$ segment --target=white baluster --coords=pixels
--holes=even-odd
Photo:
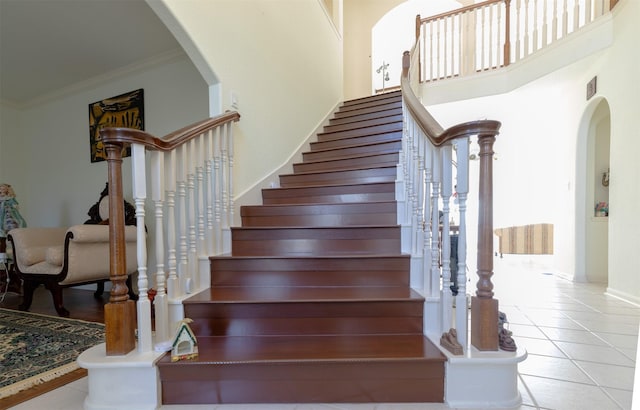
[[[553,5],[552,26],[552,33],[551,40],[552,42],[558,39],[558,8],[557,9],[558,4],[556,3],[560,0],[553,0]]]
[[[491,69],[494,65],[493,60],[493,56],[494,44],[493,37],[493,26],[494,28],[493,19],[493,14],[494,8],[491,4],[488,8],[489,15],[488,42],[487,46],[488,50],[488,64],[486,68]]]
[[[593,21],[594,18],[592,14],[593,11],[592,6],[592,1],[595,1],[593,0],[586,0],[585,3],[585,19],[584,23],[585,25]],[[596,2],[599,0],[595,0]]]
[[[574,4],[573,21],[573,27],[572,31],[576,31],[579,27],[580,13],[579,1],[575,0],[574,0]]]
[[[423,155],[425,159],[425,196],[424,209],[425,221],[423,230],[424,232],[423,249],[424,261],[423,259],[424,282],[425,286],[424,293],[426,297],[434,297],[439,294],[440,286],[440,280],[439,275],[435,275],[432,271],[432,260],[433,262],[432,248],[433,242],[431,217],[432,213],[432,202],[429,194],[433,188],[433,153],[434,147],[427,141],[424,145],[424,150]]]
[[[169,299],[174,299],[181,295],[183,291],[181,285],[177,272],[176,241],[176,209],[175,205],[176,187],[176,149],[164,154],[165,160],[166,202],[167,209],[166,218],[167,240],[167,263],[169,271],[167,283],[167,291]]]
[[[437,33],[435,25],[435,21],[431,21],[429,25],[430,31],[430,44],[431,42],[430,51],[430,61],[428,62],[430,67],[430,73],[429,77],[432,81],[438,77],[436,77],[437,65],[436,67],[437,60],[437,56],[436,52],[437,48],[436,37],[437,37]]]
[[[457,280],[458,292],[456,296],[456,325],[458,340],[465,350],[467,349],[468,331],[468,312],[466,298],[466,284],[467,280],[466,273],[467,242],[466,225],[466,213],[467,197],[469,189],[469,137],[456,140],[456,154],[457,163],[456,194],[458,203],[459,215],[458,242],[457,255],[458,259]]]
[[[221,176],[222,198],[222,209],[221,213],[222,223],[223,251],[226,253],[230,252],[231,243],[230,232],[229,209],[229,196],[228,175],[229,169],[228,146],[228,136],[225,130],[221,130],[220,148],[221,150]]]
[[[515,54],[515,61],[521,60],[521,12],[522,0],[516,0],[516,17],[515,21],[516,27],[516,33]]]
[[[441,154],[442,177],[441,194],[443,205],[442,211],[443,215],[442,219],[441,246],[442,270],[443,284],[441,292],[442,314],[442,322],[441,327],[442,331],[448,331],[452,325],[452,305],[451,278],[450,259],[451,255],[450,232],[450,225],[449,221],[450,215],[450,199],[452,192],[452,149],[451,145],[447,145],[440,148]]]
[[[187,218],[188,234],[187,238],[188,244],[188,252],[187,256],[189,276],[191,280],[191,291],[195,291],[199,284],[199,280],[197,268],[196,229],[196,204],[195,181],[196,163],[195,144],[195,140],[193,139],[186,143],[187,149],[187,199]]]
[[[177,196],[178,200],[177,208],[178,212],[177,225],[179,258],[178,269],[178,273],[180,278],[182,290],[188,294],[192,292],[192,279],[188,267],[188,239],[187,210],[187,146],[183,145],[178,149],[177,162]]]
[[[155,238],[156,270],[155,279],[157,292],[153,302],[155,311],[155,324],[156,340],[160,342],[169,340],[168,315],[167,285],[164,261],[165,256],[164,219],[163,211],[164,203],[164,191],[165,187],[164,176],[164,153],[157,151],[152,151],[150,155],[151,183],[151,198],[154,204],[155,221]]]
[[[562,38],[566,37],[566,36],[568,32],[568,9],[567,0],[563,0],[562,22]]]
[[[525,0],[524,15],[524,55],[525,57],[529,55],[530,53],[530,49],[529,44],[530,40],[529,31],[529,0]]]
[[[196,172],[196,201],[197,233],[196,250],[198,262],[202,258],[206,258],[206,247],[205,224],[206,213],[205,202],[205,184],[204,180],[205,176],[205,145],[206,133],[204,134],[200,134],[195,140],[197,161]],[[198,272],[201,280],[204,272]]]
[[[448,64],[448,43],[449,33],[448,24],[449,18],[445,17],[442,21],[443,21],[443,76],[441,77],[445,78],[450,75]]]
[[[439,283],[440,278],[439,255],[439,251],[438,247],[439,243],[439,206],[438,201],[440,194],[441,171],[442,169],[440,153],[438,148],[434,148],[432,151],[432,181],[431,210],[431,259],[431,276],[432,280],[438,277],[438,287],[431,290],[435,293],[433,296],[438,296],[440,288]]]
[[[234,222],[234,201],[233,178],[234,154],[233,127],[233,123],[227,123],[228,152],[228,164],[229,170],[228,175],[229,197],[229,221],[230,227]]]
[[[219,254],[223,253],[222,234],[222,189],[221,185],[222,179],[220,141],[222,137],[219,130],[218,131],[217,139],[214,139],[214,175],[213,179],[214,183],[215,217],[216,224],[215,233],[215,240],[216,250],[215,254]]]
[[[147,247],[145,225],[146,176],[145,167],[145,149],[143,145],[137,144],[132,144],[131,150],[133,182],[133,193],[136,211],[137,235],[137,241],[138,287],[137,315],[138,335],[138,352],[148,352],[152,350],[151,306],[148,296],[147,257]]]
[[[214,227],[215,223],[214,216],[213,190],[214,185],[213,164],[213,147],[214,129],[208,131],[206,138],[205,150],[206,154],[205,177],[206,212],[206,236],[207,240],[206,245],[206,251],[207,255],[215,255],[214,242]]]
[[[548,3],[546,0],[542,0],[543,8],[543,17],[542,32],[542,36],[541,47],[546,47],[548,43]]]
[[[532,52],[533,52],[537,51],[540,47],[539,42],[539,34],[538,27],[539,23],[538,18],[538,5],[537,0],[534,0],[533,11],[533,25],[532,44],[533,42],[532,48]]]

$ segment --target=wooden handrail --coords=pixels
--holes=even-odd
[[[488,0],[483,2],[467,6],[450,11],[431,16],[420,20],[421,23],[426,23],[440,19],[460,14],[477,9],[480,9],[487,6],[498,3],[504,2],[506,0]]]
[[[124,227],[124,216],[122,182],[122,148],[131,144],[140,144],[151,150],[156,150],[165,152],[173,150],[209,130],[228,123],[238,121],[241,116],[236,112],[228,112],[222,115],[195,123],[167,135],[163,138],[159,138],[140,130],[125,128],[104,128],[99,132],[107,153],[109,192],[110,275],[112,290],[110,300],[105,306],[106,352],[107,356],[125,355],[135,348],[136,309],[134,302],[128,298],[128,289],[126,285],[126,261]]]
[[[403,55],[403,67],[401,81],[401,86],[406,105],[412,115],[415,119],[417,124],[434,146],[440,146],[454,139],[466,136],[477,135],[498,135],[501,124],[499,121],[491,120],[481,120],[468,122],[455,125],[445,130],[431,115],[418,100],[410,86],[409,79],[410,57],[410,53],[406,50]]]
[[[165,151],[170,151],[190,140],[205,131],[228,122],[237,122],[240,118],[240,114],[235,111],[228,111],[222,115],[197,122],[173,132],[161,138],[156,137],[143,131],[134,129],[109,127],[102,129],[100,132],[101,137],[104,144],[131,144],[136,143],[141,144],[152,150]]]

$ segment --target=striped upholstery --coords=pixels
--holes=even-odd
[[[532,225],[517,226],[495,229],[494,233],[499,237],[499,250],[500,254],[553,254],[553,224],[530,224]]]

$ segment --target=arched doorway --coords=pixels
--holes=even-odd
[[[371,31],[372,46],[371,63],[372,95],[399,86],[400,82],[402,56],[403,52],[412,48],[415,42],[415,17],[419,14],[423,17],[427,17],[453,10],[460,8],[466,2],[453,0],[431,0],[427,2],[423,0],[408,0],[385,14],[373,27]]]
[[[578,138],[576,188],[576,269],[574,280],[583,282],[608,283],[608,218],[609,198],[608,185],[610,158],[610,110],[608,102],[604,98],[600,97],[589,104],[583,115]]]

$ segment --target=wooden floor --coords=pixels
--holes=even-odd
[[[94,291],[92,285],[88,289],[68,288],[63,290],[64,305],[70,312],[70,318],[94,322],[104,323],[104,306],[108,301],[109,297],[109,293],[105,292],[101,298],[94,298]],[[29,311],[35,313],[53,316],[57,316],[53,303],[52,297],[49,291],[41,285],[36,291],[34,295],[33,303]],[[13,309],[18,311],[18,306],[22,300],[22,295],[12,292],[7,292],[0,304],[0,308]],[[2,299],[2,293],[0,293],[0,299]]]

